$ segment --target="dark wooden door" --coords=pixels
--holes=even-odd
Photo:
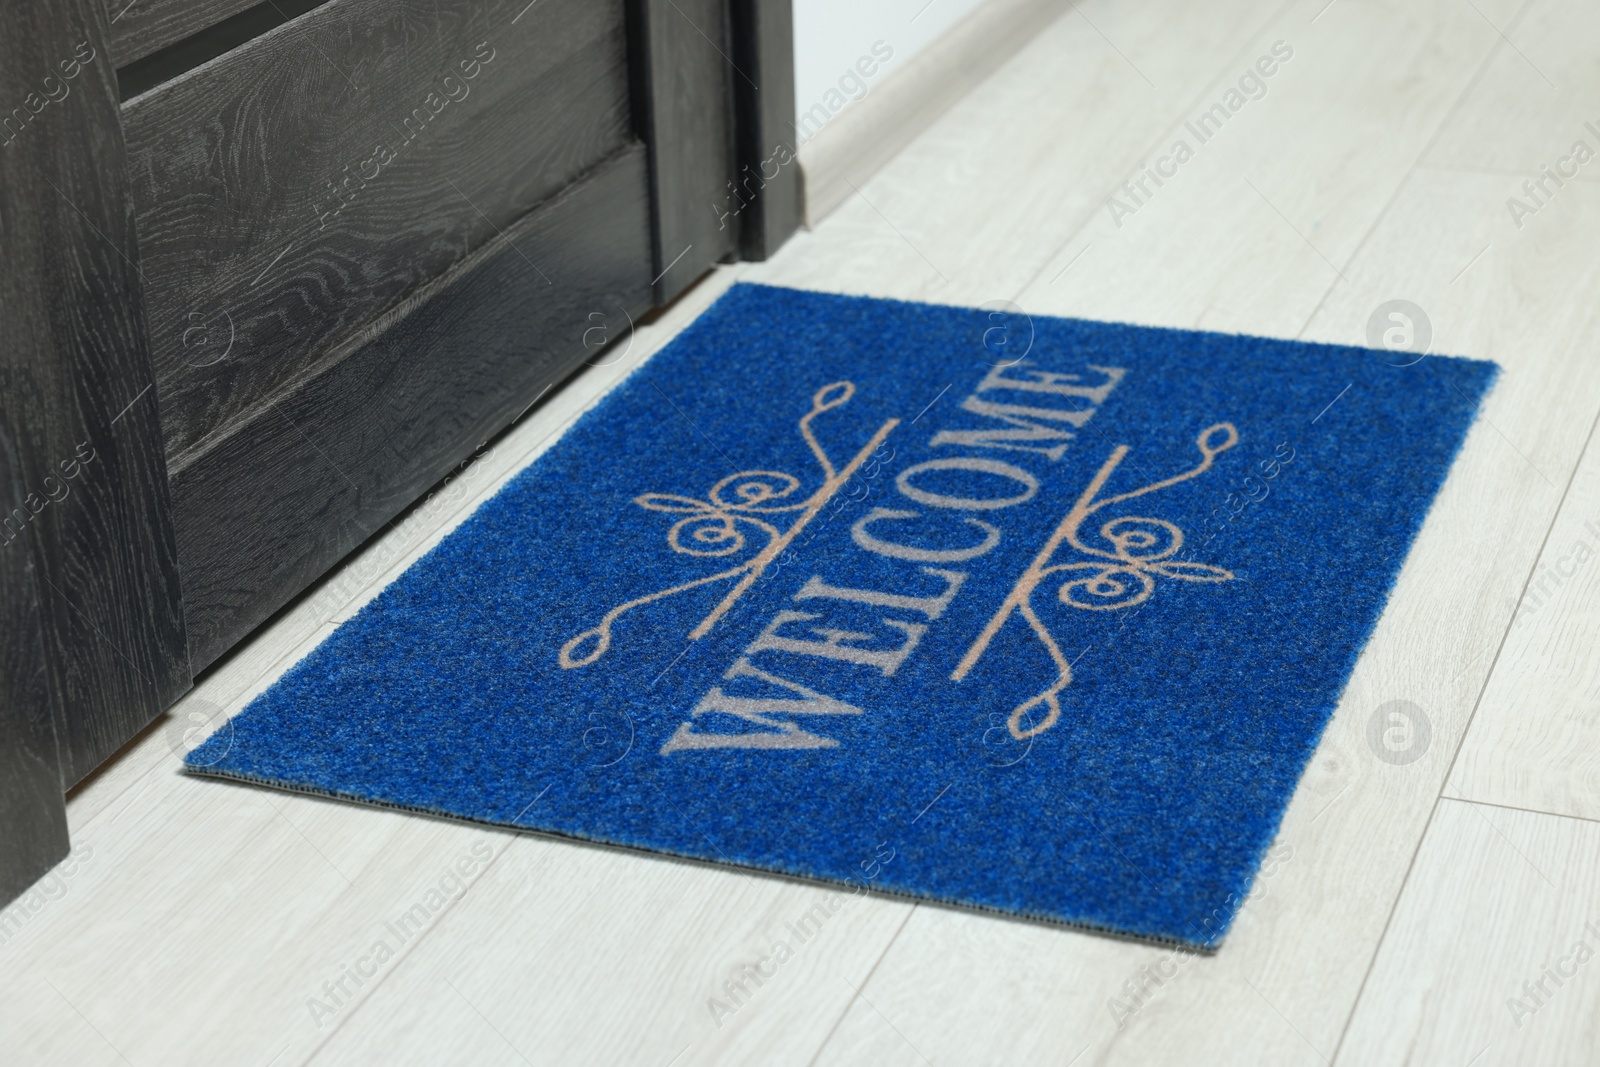
[[[70,787],[157,716],[206,668],[591,357],[596,320],[613,336],[725,258],[764,255],[795,228],[799,193],[793,165],[769,173],[787,142],[793,98],[787,2],[704,0],[161,0],[1,0],[0,89],[19,106],[0,118],[0,229],[7,328],[0,370],[0,485],[6,492],[7,663],[41,665],[12,677],[0,731],[31,753],[29,789],[0,790],[0,845],[16,878],[0,873],[0,895],[64,846],[64,823],[38,815],[39,781]]]

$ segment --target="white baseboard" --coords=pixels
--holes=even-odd
[[[946,111],[1051,23],[1071,9],[1070,0],[989,0],[931,44],[816,133],[799,148],[798,157],[803,173],[806,227],[812,228],[854,193],[853,184],[859,187]]]

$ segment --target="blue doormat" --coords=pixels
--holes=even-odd
[[[1227,930],[1497,367],[1442,357],[1396,368],[1378,351],[738,285],[574,425],[562,440],[188,758],[193,772],[681,856],[1141,938],[1213,948]]]

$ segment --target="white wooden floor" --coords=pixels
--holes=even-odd
[[[1600,405],[1600,159],[1515,225],[1505,201],[1583,140],[1600,151],[1600,10],[1589,0],[1083,0],[829,217],[767,264],[722,270],[536,414],[301,605],[212,672],[173,715],[70,798],[75,858],[0,924],[0,1063],[60,1065],[623,1064],[1441,1064],[1450,1067],[1600,1063],[1600,891],[1600,564],[1600,444],[1590,440]],[[1190,961],[1134,944],[899,901],[855,900],[719,1026],[707,1002],[821,892],[790,882],[181,777],[173,749],[184,730],[239,709],[736,279],[964,304],[1009,298],[1029,311],[1360,344],[1377,305],[1401,297],[1426,310],[1437,351],[1492,358],[1506,369],[1423,531],[1284,823],[1272,866],[1217,957]],[[1294,50],[1255,99],[1119,227],[1103,201],[1280,39]],[[463,859],[473,875],[391,959],[369,955],[386,924],[434,890]],[[1405,761],[1367,740],[1375,712],[1404,699],[1426,720]]]

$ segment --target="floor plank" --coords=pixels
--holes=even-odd
[[[1600,576],[1588,564],[1600,546],[1600,454],[1592,441],[1524,594],[1519,592],[1518,613],[1447,787],[1451,795],[1491,803],[1600,819],[1600,729],[1591,713],[1600,697]],[[1537,0],[1509,34],[1519,50],[1503,49],[1428,157],[1431,164],[1509,171],[1532,180],[1540,163],[1552,165],[1579,138],[1600,153],[1600,110],[1591,106],[1600,90],[1600,10],[1565,0]],[[1543,255],[1564,255],[1572,229],[1593,226],[1593,200],[1587,180],[1560,188],[1547,182],[1545,202],[1531,215],[1504,211],[1494,234],[1497,249],[1517,244]],[[1499,191],[1503,197],[1537,203],[1507,177]],[[1600,162],[1581,169],[1584,179],[1600,179]]]
[[[0,1029],[11,1063],[59,1063],[62,1028],[77,1014],[120,1056],[133,1063],[287,1063],[317,1028],[362,1001],[369,991],[348,985],[329,1018],[309,1011],[308,997],[332,997],[323,990],[385,935],[401,960],[410,948],[384,927],[421,901],[465,858],[476,874],[503,849],[510,836],[375,810],[346,811],[315,801],[257,790],[231,789],[222,797],[212,783],[172,776],[86,826],[77,847],[91,851],[79,874],[16,943],[5,944],[8,1004],[36,1005],[36,1010],[6,1011]],[[463,891],[453,882],[442,907],[458,906]],[[439,919],[426,912],[425,934]]]
[[[1504,17],[1484,7],[1485,21],[1492,21],[1506,39],[1480,81],[1464,99],[1424,159],[1432,167],[1500,172],[1516,179],[1504,182],[1502,197],[1527,198],[1519,182],[1540,177],[1540,164],[1553,167],[1580,139],[1600,153],[1600,134],[1586,128],[1586,122],[1600,123],[1600,9],[1582,0],[1534,0],[1520,17]],[[1600,161],[1577,168],[1582,180],[1600,179]],[[1560,187],[1551,182],[1545,189],[1552,203],[1560,200]]]
[[[1600,824],[1445,799],[1431,827],[1338,1059],[1338,1064],[1470,1064],[1474,1067],[1589,1065],[1600,1056],[1600,981],[1592,974],[1600,934]]]
[[[1351,285],[1344,270],[1498,40],[1470,10],[1451,3],[1415,4],[1399,9],[1341,1],[1310,24],[1308,8],[1297,6],[1255,34],[1246,52],[1253,60],[1282,40],[1295,54],[1279,66],[1262,99],[1250,101],[1204,144],[1193,134],[1194,120],[1205,108],[1191,107],[1174,135],[1194,150],[1194,157],[1140,203],[1124,193],[1119,199],[1133,214],[1102,207],[1044,268],[1017,300],[1028,311],[1282,336],[1299,335],[1324,292]],[[1217,103],[1235,78],[1236,63],[1201,99],[1206,106]],[[1337,340],[1365,344],[1363,328]],[[1175,156],[1170,138],[1161,149]]]
[[[611,850],[520,840],[477,890],[385,985],[380,998],[336,1031],[313,1064],[482,1062],[692,1064],[700,1062],[806,1064],[880,956],[912,905],[829,897],[830,890]]]
[[[1448,795],[1489,803],[1600,820],[1600,726],[1593,712],[1600,701],[1600,567],[1590,566],[1600,546],[1600,449],[1592,439],[1527,586],[1516,602],[1514,621],[1447,786]]]
[[[1011,299],[1085,222],[1104,210],[1104,199],[1153,148],[1166,143],[1182,116],[1253,60],[1260,29],[1287,7],[1285,0],[1231,0],[1200,6],[1169,1],[1142,5],[1092,3],[1050,25],[1034,43],[950,111],[831,216],[819,230],[792,243],[762,277],[803,288],[949,303],[979,304],[991,299]]]

